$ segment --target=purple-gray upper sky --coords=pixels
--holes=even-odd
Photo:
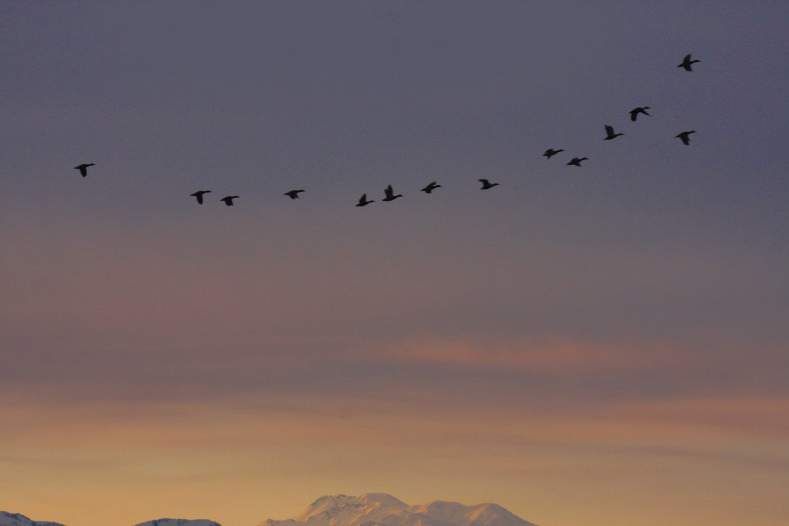
[[[365,333],[381,339],[439,337],[471,331],[483,338],[510,339],[537,332],[567,333],[584,338],[711,338],[727,342],[786,342],[788,225],[785,132],[787,79],[785,6],[775,3],[513,2],[254,2],[214,3],[43,2],[5,4],[2,28],[3,154],[2,218],[5,314],[16,322],[4,331],[12,348],[30,339],[53,337],[20,309],[27,303],[46,303],[47,295],[116,286],[119,295],[138,278],[151,294],[180,297],[184,268],[196,296],[211,304],[219,290],[199,286],[208,277],[226,281],[227,291],[254,288],[285,287],[286,304],[270,307],[283,331]],[[352,206],[363,192],[378,200],[390,182],[405,198],[360,209]],[[58,318],[76,333],[77,315],[65,299]],[[702,60],[691,74],[675,67],[689,51]],[[650,105],[652,115],[630,123],[627,112],[638,105]],[[613,124],[625,136],[603,143],[603,124]],[[445,186],[430,197],[416,191],[433,179]],[[688,128],[698,130],[687,148],[673,135]],[[479,176],[502,183],[488,193],[478,191]],[[213,189],[199,210],[188,193]],[[84,181],[72,167],[83,162],[96,162]],[[227,193],[242,196],[229,210],[216,200]],[[308,189],[297,202],[281,196],[292,187]],[[564,165],[574,155],[591,157],[581,169]],[[540,155],[548,146],[567,150],[549,161]],[[30,359],[12,352],[11,364]]]

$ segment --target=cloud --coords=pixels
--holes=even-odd
[[[419,342],[412,344],[407,343],[389,346],[384,356],[395,361],[418,364],[431,364],[482,370],[489,369],[530,373],[540,373],[576,375],[595,375],[633,370],[672,368],[690,361],[687,355],[654,345],[647,349],[642,345],[619,346],[597,343],[578,342],[556,337],[553,341],[479,342],[458,341],[454,342]]]

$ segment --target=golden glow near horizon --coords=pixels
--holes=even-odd
[[[622,501],[637,502],[644,526],[678,520],[707,525],[742,508],[765,525],[778,513],[779,488],[787,460],[785,442],[775,437],[788,406],[781,400],[680,400],[664,403],[622,403],[606,408],[544,412],[537,408],[523,410],[514,405],[496,409],[452,407],[414,409],[367,400],[293,400],[279,405],[256,401],[221,404],[159,404],[147,410],[109,404],[74,408],[20,406],[0,418],[19,422],[22,431],[7,433],[1,438],[5,482],[4,497],[32,517],[90,526],[148,520],[162,516],[200,516],[234,526],[268,518],[288,518],[322,494],[360,494],[370,489],[385,491],[413,504],[430,500],[493,501],[538,524],[546,519],[534,513],[544,510],[553,525],[568,526],[580,523],[626,525],[634,511]],[[709,508],[719,494],[738,495],[734,502],[718,502],[713,514]],[[60,516],[51,518],[51,509],[59,510]]]

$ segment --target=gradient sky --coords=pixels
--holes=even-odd
[[[272,1],[266,2],[3,2],[0,6],[0,169],[0,509],[75,526],[127,525],[164,516],[213,519],[227,526],[251,526],[267,518],[290,518],[322,494],[387,492],[413,505],[439,499],[473,504],[492,501],[541,526],[785,525],[789,519],[785,490],[789,484],[789,194],[786,97],[789,92],[789,5],[785,2]],[[687,52],[702,60],[691,74],[675,67]],[[379,202],[388,183],[405,196],[391,204]],[[652,116],[629,122],[629,109],[650,105]],[[202,207],[188,195],[198,189],[214,190]],[[417,190],[434,179],[444,186],[429,197]],[[364,209],[353,206],[363,191],[378,202]],[[626,135],[603,143],[605,123]],[[478,190],[480,176],[501,183],[487,193]],[[574,155],[590,157],[581,169],[564,165]],[[281,195],[293,187],[307,190],[297,202]],[[241,195],[233,209],[217,201],[226,194]],[[549,161],[540,155],[549,147],[567,150]],[[72,167],[96,162],[84,180]],[[673,136],[696,129],[689,147]]]

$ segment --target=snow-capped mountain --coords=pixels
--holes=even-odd
[[[0,511],[0,526],[63,526],[62,524],[53,522],[39,521],[34,521],[23,515],[19,514]]]
[[[518,517],[500,506],[490,503],[468,506],[454,502],[437,501],[426,504],[410,506],[390,495],[381,493],[369,493],[357,497],[348,495],[325,496],[316,500],[302,513],[292,519],[282,520],[267,519],[258,526],[537,526]],[[65,526],[55,522],[34,521],[23,515],[4,512],[0,511],[0,526]],[[218,522],[202,519],[196,520],[163,518],[138,524],[135,526],[221,526]]]
[[[213,521],[202,519],[198,520],[178,519],[162,518],[164,519],[160,519],[144,522],[135,526],[222,526],[218,523]]]
[[[516,516],[500,506],[490,503],[468,506],[453,502],[438,501],[427,504],[411,506],[389,495],[380,493],[371,493],[356,497],[343,495],[321,497],[315,501],[302,513],[292,519],[284,520],[269,519],[258,526],[536,526]]]

